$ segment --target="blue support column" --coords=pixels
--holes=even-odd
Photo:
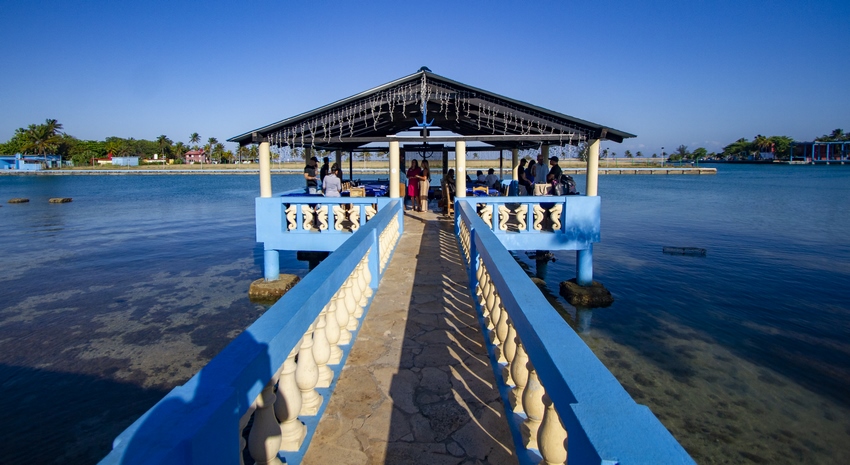
[[[591,243],[586,250],[577,250],[577,283],[581,286],[591,286],[593,279],[592,245]]]
[[[273,281],[278,280],[280,275],[279,256],[279,250],[264,250],[264,279],[267,281]]]

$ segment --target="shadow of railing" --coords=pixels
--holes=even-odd
[[[390,384],[389,396],[402,410],[393,415],[389,428],[390,433],[384,464],[397,465],[412,463],[445,463],[447,458],[457,457],[494,463],[515,463],[499,394],[489,367],[488,356],[477,323],[476,314],[469,295],[450,221],[426,221],[415,215],[407,215],[409,232],[411,220],[421,222],[422,238],[417,251],[407,250],[418,255],[409,300],[399,367]],[[405,430],[410,432],[408,437],[400,437]]]
[[[363,318],[398,241],[403,212],[400,201],[392,201],[367,224],[354,233],[331,255],[303,279],[185,384],[174,389],[114,440],[112,452],[102,460],[101,464],[173,464],[240,463],[244,455],[260,463],[299,463],[329,400]]]
[[[492,231],[479,216],[471,202],[458,202],[455,226],[473,297],[488,347],[491,362],[506,408],[515,413],[510,424],[520,463],[535,463],[542,456],[548,463],[564,463],[569,452],[570,463],[695,463],[647,407],[636,404],[615,378],[544,298]]]

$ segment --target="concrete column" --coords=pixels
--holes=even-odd
[[[456,197],[466,197],[466,142],[461,140],[455,141],[456,167]]]
[[[586,250],[577,250],[577,284],[581,286],[591,286],[593,278],[592,243],[590,244]]]
[[[518,180],[519,153],[518,149],[515,148],[511,150],[512,155],[512,180]]]
[[[598,196],[598,169],[599,159],[600,139],[594,139],[589,141],[588,140],[589,146],[587,157],[586,184],[586,196]]]
[[[543,155],[544,159],[544,163],[545,163],[547,167],[547,171],[549,170],[548,166],[549,166],[550,148],[549,144],[545,144],[541,146],[541,154]],[[536,179],[535,182],[539,182]]]
[[[260,183],[260,196],[264,198],[270,198],[272,195],[270,155],[270,144],[268,141],[264,141],[259,144]]]
[[[279,279],[280,268],[279,263],[279,251],[275,250],[264,250],[264,279],[267,281],[275,281]]]
[[[390,184],[389,188],[390,198],[400,198],[399,185],[400,181],[399,164],[399,143],[397,140],[389,141],[389,153],[390,175]]]

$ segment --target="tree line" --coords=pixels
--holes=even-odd
[[[239,147],[235,152],[227,149],[214,137],[208,138],[206,144],[200,145],[202,140],[198,132],[189,135],[188,144],[180,141],[175,142],[164,134],[153,140],[113,137],[108,137],[104,140],[82,140],[63,132],[63,125],[54,119],[48,119],[42,124],[31,124],[25,128],[18,128],[10,140],[0,145],[0,154],[9,155],[18,153],[34,155],[59,155],[64,160],[70,160],[77,166],[92,165],[97,158],[104,158],[111,154],[115,156],[137,156],[143,159],[157,156],[178,164],[184,163],[187,151],[203,149],[210,160],[217,163],[231,163],[258,159],[258,149],[256,145]],[[790,158],[790,149],[793,139],[786,136],[769,136],[757,135],[751,140],[741,138],[724,147],[720,153],[710,152],[702,146],[690,151],[686,145],[681,145],[668,155],[663,150],[660,157],[675,161],[688,161],[708,159],[743,160],[759,158],[762,153],[773,152],[775,159],[786,160]],[[272,159],[276,161],[283,159],[306,159],[311,152],[302,148],[284,149],[271,152]],[[571,149],[562,148],[553,153],[564,158],[576,158],[586,160],[588,147],[585,143]],[[817,142],[833,142],[850,141],[850,135],[841,129],[835,129],[831,133],[815,138]],[[372,153],[365,150],[358,158],[368,161],[374,157],[378,158],[387,157],[385,152]],[[600,154],[600,158],[615,158],[617,153],[605,147]],[[640,151],[633,153],[626,149],[623,155],[627,158],[640,158],[645,155]],[[311,154],[320,158],[332,154],[323,150],[315,150]],[[351,154],[346,152],[343,160],[348,161]],[[653,153],[650,158],[657,158],[659,154]],[[473,157],[477,158],[478,154],[473,152]]]
[[[185,162],[185,156],[188,151],[203,149],[211,161],[219,163],[230,163],[240,159],[256,159],[256,147],[242,147],[235,153],[228,149],[214,137],[208,138],[206,144],[201,145],[201,138],[198,133],[192,133],[189,137],[189,143],[175,142],[166,135],[161,135],[154,140],[113,137],[108,137],[104,140],[82,140],[63,132],[63,125],[54,119],[47,119],[44,124],[32,124],[25,128],[18,128],[11,139],[0,145],[0,154],[11,155],[19,153],[29,155],[58,155],[64,160],[71,160],[75,166],[92,165],[95,159],[108,157],[110,155],[118,157],[137,156],[143,159],[164,158],[170,162],[180,164]]]

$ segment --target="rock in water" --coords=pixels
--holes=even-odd
[[[279,279],[275,281],[266,281],[262,278],[251,283],[249,290],[249,300],[262,303],[274,303],[301,280],[297,275],[285,274],[281,274]]]
[[[50,198],[49,201],[49,203],[67,203],[72,201],[72,198]]]
[[[606,307],[611,305],[614,301],[613,297],[609,291],[599,282],[593,281],[591,285],[586,287],[578,285],[576,279],[571,279],[560,283],[560,294],[572,305],[578,307],[591,308]]]
[[[9,200],[8,203],[25,203],[29,202],[29,199],[25,198],[13,198]]]

